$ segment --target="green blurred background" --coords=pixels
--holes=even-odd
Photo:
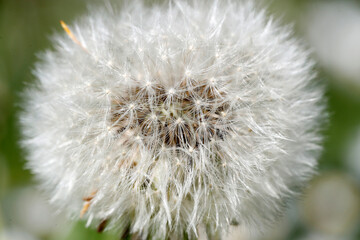
[[[261,240],[283,240],[287,239],[316,240],[360,240],[360,23],[360,1],[344,0],[323,1],[319,0],[276,0],[268,1],[262,0],[263,4],[285,25],[290,23],[294,25],[295,35],[304,40],[305,44],[314,51],[314,57],[318,62],[318,76],[316,80],[325,85],[330,119],[325,132],[324,152],[319,162],[319,173],[312,182],[302,198],[294,201],[285,215]],[[90,2],[101,5],[103,1],[67,0],[0,0],[0,240],[101,239],[119,239],[116,235],[109,233],[98,234],[95,230],[86,228],[84,222],[74,223],[67,222],[64,217],[54,209],[47,205],[45,198],[37,191],[29,171],[25,169],[25,158],[18,144],[20,136],[17,117],[21,106],[21,92],[34,80],[31,71],[37,59],[36,54],[52,46],[49,37],[55,32],[62,32],[59,20],[70,23],[79,15],[85,13]],[[241,228],[233,228],[231,233],[225,235],[224,239],[252,240]]]

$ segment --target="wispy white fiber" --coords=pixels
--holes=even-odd
[[[271,223],[282,211],[287,199],[293,196],[312,174],[320,149],[321,138],[318,131],[322,124],[322,89],[313,83],[312,61],[308,57],[308,53],[291,35],[290,29],[281,27],[249,1],[175,1],[162,5],[144,5],[138,0],[121,6],[94,10],[74,24],[62,27],[69,31],[54,37],[54,49],[43,54],[35,69],[36,85],[28,90],[24,112],[21,117],[25,137],[24,144],[28,152],[29,166],[51,198],[51,202],[76,218],[83,217],[91,224],[100,224],[123,232],[127,229],[143,238],[164,239],[181,239],[185,234],[194,239],[200,226],[206,226],[207,235],[211,236],[235,223],[243,224],[245,228],[260,230]]]

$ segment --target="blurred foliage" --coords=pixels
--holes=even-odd
[[[32,179],[29,171],[25,169],[24,155],[19,145],[20,136],[17,115],[21,107],[21,98],[22,92],[30,82],[34,81],[31,71],[33,66],[37,59],[36,54],[51,46],[49,37],[55,32],[62,31],[58,20],[71,23],[75,17],[85,12],[90,1],[82,0],[0,0],[0,198],[0,237],[5,228],[16,226],[6,208],[8,196],[14,189],[32,184]],[[325,85],[327,89],[328,107],[330,115],[329,124],[325,131],[325,149],[319,165],[319,172],[336,171],[348,172],[343,160],[347,150],[347,144],[354,131],[360,127],[360,92],[354,91],[350,88],[341,87],[342,79],[337,79],[325,70],[319,67],[318,81]],[[265,3],[269,8],[270,12],[279,17],[284,24],[294,23],[296,34],[301,37],[303,30],[299,21],[310,0],[274,0]],[[81,222],[74,225],[69,232],[65,235],[65,239],[116,239],[113,235],[106,233],[98,234],[92,229],[85,228],[85,223]],[[297,220],[298,224],[290,231],[289,239],[295,239],[306,235],[307,228]],[[53,239],[64,239],[64,235],[58,236],[41,236],[42,240]],[[358,228],[358,236],[353,239],[360,239],[360,232]]]
[[[22,155],[19,146],[19,125],[17,119],[17,113],[20,108],[21,94],[27,83],[31,82],[32,78],[31,70],[37,58],[36,53],[44,50],[50,46],[50,41],[49,37],[54,32],[60,29],[59,20],[62,19],[71,22],[74,16],[82,11],[86,10],[86,1],[77,1],[65,0],[61,1],[51,0],[10,0],[0,2],[0,107],[1,111],[0,120],[0,155],[6,160],[2,163],[9,173],[9,182],[12,186],[21,184],[25,181],[29,180],[29,173],[22,170],[24,164]]]

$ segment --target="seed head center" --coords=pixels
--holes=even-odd
[[[199,146],[218,140],[222,140],[227,135],[229,130],[226,123],[230,121],[229,114],[229,105],[225,99],[225,94],[218,89],[214,90],[216,81],[212,77],[211,79],[202,81],[195,85],[190,86],[184,82],[177,88],[174,87],[166,90],[165,87],[159,84],[154,85],[152,93],[147,88],[135,87],[123,94],[125,96],[118,96],[113,99],[112,104],[111,119],[110,123],[112,127],[117,129],[117,136],[121,141],[128,142],[132,140],[123,138],[127,138],[126,130],[131,130],[141,139],[146,146],[159,148],[164,147],[182,147],[193,151],[199,148]],[[213,94],[217,91],[217,95]]]

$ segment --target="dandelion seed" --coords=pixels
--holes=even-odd
[[[44,53],[35,71],[38,85],[28,90],[22,120],[25,147],[28,151],[29,166],[52,197],[52,202],[61,209],[98,226],[98,230],[116,229],[125,236],[132,232],[143,239],[182,239],[185,235],[191,239],[197,238],[199,226],[206,226],[206,232],[210,237],[229,227],[229,223],[236,222],[248,229],[260,230],[276,219],[285,203],[298,187],[302,186],[311,175],[321,148],[319,132],[323,118],[322,89],[313,84],[312,64],[306,51],[292,38],[287,28],[282,28],[274,21],[268,21],[264,11],[257,10],[251,1],[190,1],[173,1],[167,5],[146,6],[137,0],[122,6],[121,11],[95,10],[80,20],[76,26],[61,23],[66,33],[55,38],[55,50]]]

